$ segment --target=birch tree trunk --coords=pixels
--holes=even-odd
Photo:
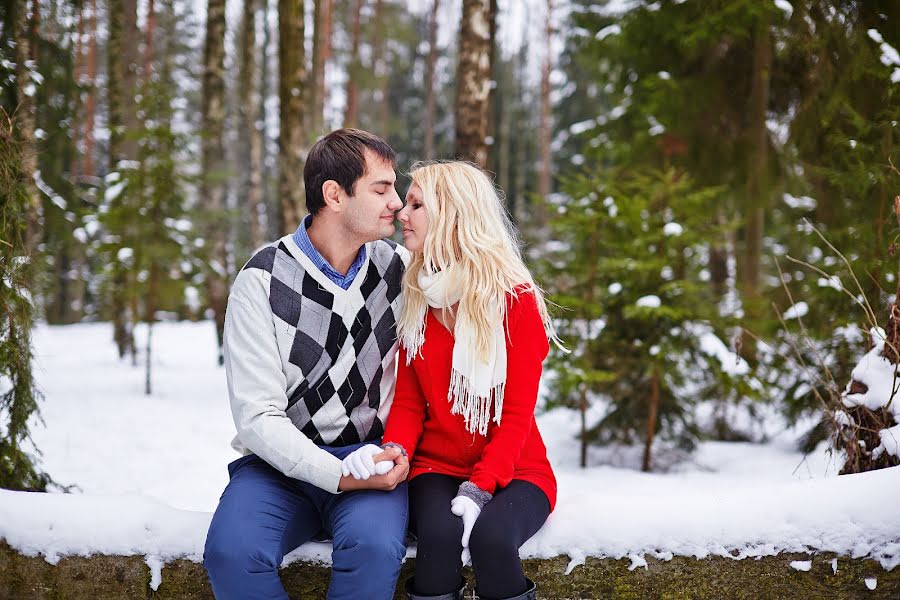
[[[548,238],[547,225],[547,209],[545,204],[549,199],[552,189],[552,121],[550,91],[551,93],[550,77],[552,66],[552,47],[554,31],[552,21],[554,14],[554,0],[547,0],[547,7],[544,56],[541,75],[540,96],[539,138],[538,143],[539,163],[537,175],[538,198],[534,212],[534,231],[539,239],[544,240]]]
[[[492,52],[490,41],[490,16],[491,0],[463,0],[457,78],[456,119],[456,142],[455,153],[458,158],[470,160],[482,167],[486,167],[491,60]]]
[[[226,189],[224,176],[226,167],[225,151],[223,142],[225,109],[224,57],[225,53],[225,0],[208,0],[202,93],[202,179],[200,196],[206,212],[206,225],[204,233],[208,255],[206,281],[208,300],[214,314],[218,345],[218,363],[223,364],[222,342],[227,294],[227,281],[225,245],[224,235],[227,230],[224,219]]]
[[[424,159],[433,160],[435,156],[434,142],[436,114],[435,73],[437,58],[437,18],[441,0],[433,0],[428,23],[428,42],[429,50],[426,58],[424,83],[425,89],[424,138]]]

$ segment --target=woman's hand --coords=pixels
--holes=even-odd
[[[468,547],[472,529],[482,509],[470,498],[466,496],[458,495],[451,502],[451,512],[463,519],[463,532],[461,540],[464,549]]]

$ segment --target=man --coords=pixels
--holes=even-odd
[[[232,412],[238,433],[231,445],[245,456],[228,465],[230,478],[210,525],[203,560],[217,599],[287,599],[277,571],[285,554],[321,533],[333,540],[333,570],[327,598],[391,598],[405,553],[408,460],[395,448],[379,449],[384,424],[393,399],[401,280],[409,253],[386,238],[394,232],[394,213],[403,206],[395,189],[394,152],[382,139],[360,130],[340,129],[319,140],[310,151],[304,170],[308,215],[297,231],[259,250],[238,274],[229,297],[224,340],[225,365]],[[361,479],[345,475],[353,470],[354,460],[374,471],[375,462],[394,461],[389,472]]]

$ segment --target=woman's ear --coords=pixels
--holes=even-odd
[[[329,209],[335,212],[340,212],[344,205],[343,201],[345,196],[343,189],[335,180],[328,180],[322,183],[322,190],[325,206]]]

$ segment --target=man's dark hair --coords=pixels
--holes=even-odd
[[[333,131],[315,143],[308,155],[304,169],[304,178],[307,209],[309,213],[314,215],[325,205],[322,190],[323,183],[328,180],[335,180],[350,196],[354,195],[356,182],[366,174],[365,150],[369,150],[379,157],[393,165],[396,157],[395,152],[385,141],[373,134],[358,129],[344,128]]]

